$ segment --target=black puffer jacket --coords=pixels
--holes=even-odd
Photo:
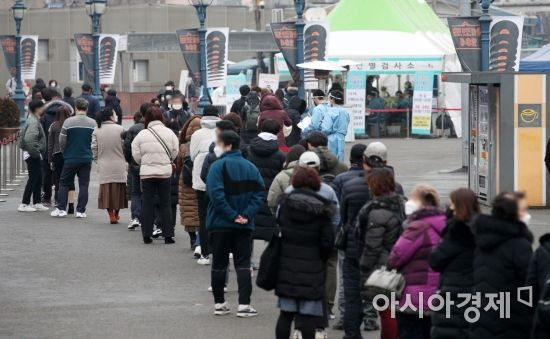
[[[129,169],[134,172],[139,173],[140,166],[134,161],[132,154],[132,143],[134,139],[144,128],[143,118],[141,121],[135,124],[128,129],[125,135],[123,146],[124,156],[129,165]]]
[[[275,290],[275,294],[281,297],[311,300],[319,300],[324,298],[325,291],[326,261],[332,252],[334,240],[331,222],[332,203],[310,190],[297,189],[282,198],[278,217],[282,236],[281,254],[277,284]]]
[[[263,179],[266,190],[266,195],[275,177],[282,169],[285,161],[285,157],[279,149],[277,140],[271,140],[267,141],[257,137],[252,139],[249,145],[248,156],[248,160],[252,162],[258,169]],[[267,241],[271,240],[276,224],[276,220],[270,211],[266,200],[257,213],[255,221],[256,227],[253,233],[253,238]]]
[[[526,286],[533,286],[533,299],[534,305],[536,305],[541,296],[540,295],[543,291],[544,284],[550,277],[550,233],[547,233],[539,239],[540,246],[533,254],[529,267]],[[540,319],[538,319],[536,313],[533,326],[531,339],[537,339],[548,338],[550,335],[550,324]]]
[[[533,237],[526,225],[519,221],[504,220],[491,216],[480,215],[474,223],[473,228],[476,247],[474,254],[474,285],[473,290],[481,293],[482,297],[488,293],[510,292],[510,319],[502,320],[499,315],[499,311],[492,310],[486,311],[482,310],[480,320],[470,325],[470,339],[510,339],[525,338],[531,330],[533,309],[518,302],[516,298],[517,288],[525,285],[528,267],[532,253],[531,245]],[[482,298],[481,307],[486,307],[488,298]]]
[[[361,287],[375,269],[385,265],[392,248],[402,232],[402,223],[405,219],[404,205],[404,201],[403,197],[394,193],[388,196],[375,198],[362,207],[357,216],[357,220],[355,230],[355,235],[358,239],[362,249],[359,262],[361,274]],[[364,289],[362,294],[365,299],[371,299],[375,295]]]
[[[451,296],[451,300],[461,300],[457,295],[460,293],[471,293],[473,284],[473,262],[475,245],[475,241],[470,226],[464,222],[453,219],[450,219],[442,235],[442,239],[440,243],[434,250],[430,256],[429,263],[433,270],[440,273],[439,293],[443,296],[448,292]],[[447,338],[468,338],[469,324],[464,317],[464,313],[465,307],[461,308],[451,305],[451,318],[445,317],[445,309],[432,313],[432,324],[431,337],[444,339]]]
[[[287,113],[292,122],[292,131],[290,135],[285,138],[286,146],[290,147],[297,144],[301,138],[301,129],[297,126],[301,119],[301,115],[304,113],[307,106],[306,102],[298,97],[293,97],[290,101],[287,109]]]
[[[74,111],[72,107],[64,101],[60,100],[53,100],[49,102],[44,106],[44,112],[40,120],[40,122],[45,133],[47,134],[51,125],[55,120],[56,113],[59,108],[64,107],[70,112],[70,116],[74,115]],[[47,148],[48,150],[47,143],[47,137],[46,140],[46,147],[42,154],[43,159],[48,159]]]

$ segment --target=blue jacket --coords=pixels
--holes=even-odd
[[[310,125],[305,128],[302,132],[303,134],[307,134],[314,131],[321,131],[321,126],[324,118],[326,114],[330,107],[327,103],[323,102],[313,108],[311,117],[311,121]]]
[[[254,230],[255,226],[254,221],[257,211],[263,203],[265,199],[265,191],[264,182],[257,168],[250,162],[242,157],[241,152],[237,150],[228,152],[224,154],[216,161],[211,165],[206,182],[206,192],[209,198],[206,223],[206,227],[208,231],[224,230],[241,230],[243,229]],[[248,224],[243,225],[235,223],[234,220],[239,214],[248,219]]]
[[[60,149],[63,153],[65,163],[84,163],[92,161],[93,157],[91,146],[92,134],[97,125],[94,120],[82,114],[76,114],[76,115],[65,120],[60,133],[59,140]]]
[[[94,96],[92,94],[82,93],[80,97],[78,98],[82,98],[88,101],[88,107],[87,116],[95,120],[97,116],[101,110],[100,103],[98,99]]]

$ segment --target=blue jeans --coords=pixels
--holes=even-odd
[[[139,173],[132,170],[130,170],[131,182],[132,187],[131,194],[131,218],[141,220],[141,197],[142,193],[141,188],[141,182],[140,178]]]
[[[69,190],[74,183],[75,176],[78,176],[79,191],[78,192],[78,202],[76,211],[83,214],[86,210],[86,206],[88,201],[88,189],[90,178],[91,166],[91,162],[77,163],[69,163],[65,162],[61,173],[58,196],[59,194],[59,200],[56,207],[60,210],[66,210]]]

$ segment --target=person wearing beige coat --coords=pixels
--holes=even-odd
[[[92,142],[91,146],[94,160],[98,166],[100,188],[98,196],[98,208],[107,210],[111,224],[117,224],[120,218],[119,213],[120,209],[127,208],[128,204],[126,196],[127,166],[122,147],[122,136],[124,131],[123,127],[117,124],[117,116],[114,110],[110,108],[105,108],[101,113],[98,123],[92,134]]]
[[[192,250],[196,240],[196,234],[199,230],[200,223],[199,220],[197,195],[195,191],[192,187],[185,184],[183,178],[183,161],[185,157],[190,155],[189,150],[190,142],[192,134],[201,128],[200,121],[201,121],[200,116],[194,115],[187,120],[180,133],[180,145],[178,159],[178,167],[181,171],[178,188],[179,192],[180,220],[180,224],[185,227],[185,231],[189,233]]]
[[[171,203],[171,177],[175,174],[173,169],[174,165],[173,161],[177,158],[179,147],[178,139],[171,129],[164,126],[162,112],[158,107],[152,106],[147,111],[145,115],[144,128],[134,139],[132,143],[132,155],[136,163],[140,165],[140,175],[142,191],[142,230],[143,240],[146,245],[152,243],[153,224],[155,216],[155,201],[157,201],[162,232],[165,240],[165,244],[173,244],[174,228]]]

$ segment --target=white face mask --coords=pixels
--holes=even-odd
[[[532,216],[528,213],[526,213],[521,219],[520,217],[520,221],[521,221],[526,225],[528,226],[529,225],[532,218]]]
[[[171,86],[167,86],[165,87],[166,91],[170,91],[174,88]]]
[[[411,215],[419,209],[419,205],[413,200],[408,200],[405,204],[405,212],[407,216]]]
[[[183,107],[182,104],[173,104],[172,107],[172,109],[177,110],[183,109],[181,108]]]
[[[216,155],[217,158],[220,158],[225,152],[225,151],[221,146],[217,145],[216,145],[213,150],[215,155]]]
[[[53,82],[49,85],[52,87],[57,87],[57,83]]]

